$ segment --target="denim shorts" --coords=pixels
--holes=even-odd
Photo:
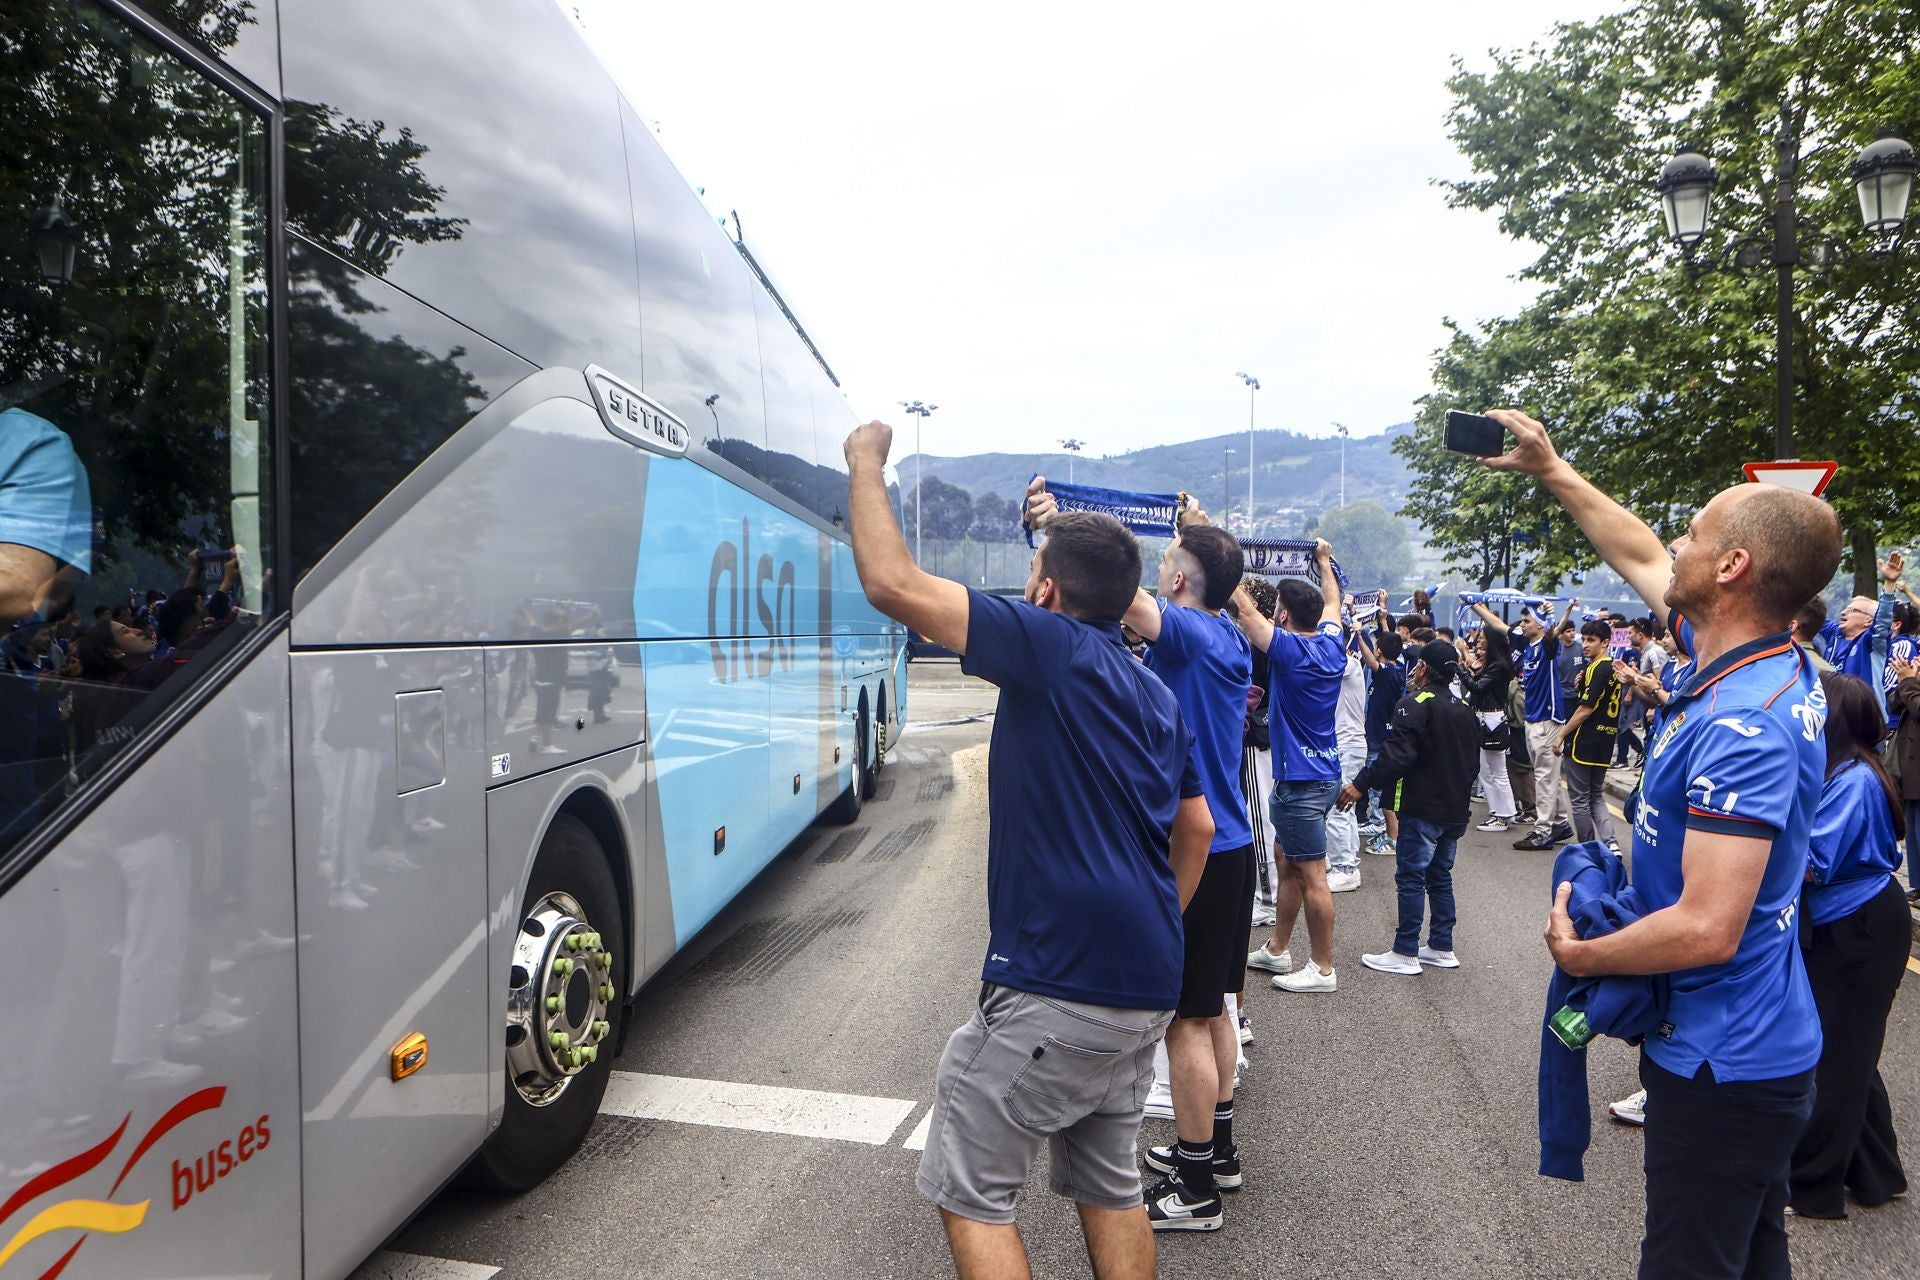
[[[1096,1007],[986,984],[973,1018],[953,1033],[939,1067],[927,1140],[916,1181],[922,1196],[965,1219],[998,1224],[1013,1223],[1017,1197],[1042,1146],[1050,1148],[1050,1186],[1057,1195],[1098,1208],[1125,1209],[1141,1204],[1137,1143],[1146,1097],[1154,1078],[1154,1053],[1174,1012]]]
[[[1289,862],[1321,861],[1325,859],[1327,848],[1326,821],[1339,792],[1339,784],[1335,779],[1315,781],[1277,781],[1270,800],[1269,807],[1277,847]]]

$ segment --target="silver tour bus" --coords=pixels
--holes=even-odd
[[[904,711],[904,635],[865,606],[844,534],[846,405],[825,363],[756,264],[707,214],[554,0],[0,0],[0,680],[0,933],[12,956],[7,1071],[0,1078],[0,1277],[344,1275],[461,1170],[504,1188],[529,1188],[570,1157],[596,1113],[634,992],[813,820],[854,816]]]

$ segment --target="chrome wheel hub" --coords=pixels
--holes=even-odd
[[[574,1076],[595,1062],[610,1029],[609,1013],[614,1001],[612,957],[576,899],[566,893],[548,893],[528,911],[516,936],[509,978],[506,1036],[508,1074],[516,1089],[531,1106],[547,1106],[558,1099]]]

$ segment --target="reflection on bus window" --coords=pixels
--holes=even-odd
[[[0,115],[11,141],[0,158],[0,496],[0,857],[56,810],[62,801],[122,750],[274,604],[267,543],[268,407],[265,253],[265,130],[258,116],[133,32],[101,5],[65,1],[24,4],[27,39],[0,44]]]

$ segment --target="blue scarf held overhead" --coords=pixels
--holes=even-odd
[[[1133,533],[1172,538],[1177,532],[1176,519],[1183,495],[1175,493],[1140,493],[1048,480],[1044,491],[1054,496],[1059,511],[1094,511],[1113,516]],[[1023,518],[1022,525],[1029,548],[1033,546],[1034,529]]]
[[[1289,576],[1306,578],[1317,583],[1319,578],[1315,555],[1316,541],[1311,539],[1265,539],[1245,538],[1239,540],[1245,562],[1245,571],[1270,576]],[[1349,582],[1336,560],[1332,564],[1334,576],[1344,591]]]
[[[1548,988],[1537,1081],[1542,1175],[1573,1181],[1584,1181],[1583,1156],[1591,1142],[1591,1118],[1585,1049],[1569,1049],[1551,1029],[1552,1016],[1565,1005],[1583,1014],[1595,1034],[1615,1037],[1636,1045],[1662,1027],[1669,983],[1665,977],[1622,976],[1576,979],[1556,966]],[[1573,883],[1568,909],[1576,933],[1584,939],[1613,933],[1646,915],[1646,908],[1628,882],[1624,861],[1598,840],[1563,846],[1554,861],[1550,892],[1563,882]]]

